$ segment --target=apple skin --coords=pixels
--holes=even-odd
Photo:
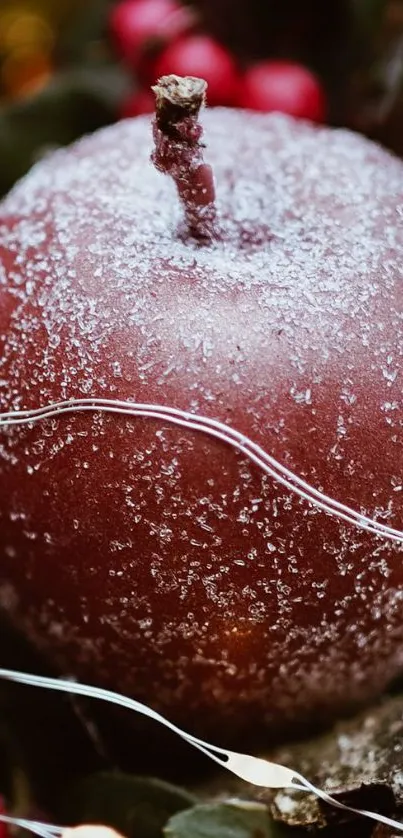
[[[219,110],[204,113],[206,161],[213,164],[224,240],[206,247],[177,235],[182,215],[173,184],[151,166],[151,122],[143,117],[108,128],[40,161],[2,204],[0,234],[0,396],[2,409],[36,407],[65,398],[97,396],[168,405],[222,420],[254,440],[286,466],[337,500],[399,528],[403,522],[401,364],[403,349],[403,166],[398,160],[360,136],[311,126],[282,116]],[[225,443],[162,421],[97,414],[77,414],[26,427],[0,429],[0,599],[11,620],[64,672],[136,696],[198,734],[240,742],[246,730],[266,730],[269,736],[288,724],[333,717],[379,693],[403,669],[402,546],[338,520],[289,492]]]

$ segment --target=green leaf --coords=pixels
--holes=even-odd
[[[171,816],[195,803],[195,797],[189,793],[172,785],[154,778],[144,778],[118,773],[103,772],[87,778],[75,787],[62,807],[61,816],[67,823],[100,823],[113,827],[129,838],[161,838],[163,828]]]
[[[362,35],[371,37],[379,32],[386,10],[386,0],[353,0],[352,5],[356,20]]]
[[[49,85],[34,96],[21,99],[0,109],[0,194],[7,192],[17,179],[21,177],[42,154],[51,148],[68,144],[79,137],[115,120],[119,103],[130,88],[127,78],[119,66],[103,64],[79,67],[57,73]]]
[[[285,834],[284,829],[275,825],[270,818],[267,807],[258,803],[233,800],[224,803],[208,804],[200,804],[173,816],[167,824],[164,830],[165,838],[277,838]]]
[[[108,17],[113,4],[112,0],[87,0],[84,4],[79,3],[75,14],[70,16],[69,25],[63,27],[59,35],[57,49],[58,60],[68,65],[86,62],[91,59],[93,51],[108,51]]]

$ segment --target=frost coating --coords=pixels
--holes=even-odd
[[[323,511],[368,532],[399,543],[403,542],[403,531],[394,529],[383,523],[359,513],[338,501],[328,497],[307,483],[273,458],[259,446],[243,434],[217,420],[162,405],[145,404],[109,399],[71,399],[30,410],[18,410],[0,413],[0,427],[29,425],[77,412],[93,412],[155,419],[187,429],[204,433],[231,446],[237,451],[245,455],[267,475],[284,487]],[[245,564],[239,560],[237,564]]]
[[[218,213],[226,234],[222,243],[200,248],[176,236],[181,214],[172,185],[148,162],[152,144],[148,120],[140,119],[108,129],[40,163],[3,203],[0,232],[0,408],[21,409],[64,398],[105,397],[166,404],[230,423],[320,490],[399,530],[403,522],[401,404],[403,207],[401,163],[355,135],[298,125],[285,118],[218,111],[204,114],[207,155],[216,175]],[[12,428],[0,435],[0,497],[1,585],[13,585],[13,615],[43,647],[51,648],[62,666],[155,703],[159,710],[223,730],[240,729],[250,719],[277,723],[301,714],[328,712],[377,690],[402,667],[401,548],[332,519],[260,474],[255,465],[220,443],[157,422],[88,415],[54,419],[33,429]]]

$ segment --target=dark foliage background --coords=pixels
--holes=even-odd
[[[153,756],[159,750],[170,757],[156,779],[124,775],[125,754],[114,751],[113,726],[125,724],[101,709],[72,703],[69,699],[19,687],[0,687],[0,811],[2,795],[8,811],[61,818],[66,823],[91,818],[112,824],[132,838],[160,838],[168,821],[165,834],[175,838],[221,838],[268,838],[308,836],[318,832],[324,837],[393,835],[364,821],[347,821],[329,817],[320,809],[300,809],[295,825],[275,823],[267,811],[268,798],[248,811],[226,804],[228,798],[246,793],[226,778],[202,778],[202,763],[196,760],[194,774],[189,776],[186,790],[166,783],[182,781],[179,759],[187,760],[186,747],[176,750],[172,740],[162,741],[160,730],[147,730],[145,751],[139,746],[139,772],[154,772]],[[118,119],[123,98],[136,88],[138,80],[119,60],[108,38],[108,16],[114,0],[0,0],[0,195],[6,193],[37,159],[50,150]],[[403,99],[401,94],[403,70],[403,0],[193,0],[202,26],[233,51],[242,65],[264,57],[298,59],[320,74],[329,98],[329,122],[362,130],[403,155]],[[378,772],[340,775],[340,795],[354,795],[354,804],[403,811],[403,800],[395,798],[400,768],[395,743],[386,736],[391,725],[401,733],[402,699],[392,698],[390,706],[374,709],[380,739],[372,741],[372,753],[378,756]],[[0,666],[46,671],[46,665],[9,626],[0,623]],[[308,759],[308,767],[324,784],[327,774],[320,771],[327,754],[337,765],[340,730],[322,739],[290,751],[290,759],[297,765]],[[364,720],[360,717],[348,726],[349,737],[360,734]],[[127,762],[136,762],[131,752]],[[110,732],[99,737],[99,729]]]
[[[117,119],[122,101],[136,87],[137,79],[120,62],[110,42],[108,31],[108,14],[115,0],[0,0],[0,194],[4,194],[43,153]],[[327,90],[330,122],[359,128],[377,137],[399,151],[403,150],[403,132],[399,99],[402,61],[403,2],[397,0],[320,0],[191,0],[200,18],[200,25],[230,47],[242,65],[263,57],[296,59],[305,63],[319,73]]]

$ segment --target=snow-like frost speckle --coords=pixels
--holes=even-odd
[[[222,239],[203,247],[178,235],[183,220],[173,184],[150,165],[151,131],[147,118],[120,123],[55,154],[35,166],[2,204],[0,220],[0,400],[2,409],[36,407],[64,397],[98,396],[166,404],[221,419],[249,436],[318,489],[394,527],[403,525],[402,465],[403,243],[403,170],[401,162],[354,134],[298,124],[287,118],[216,110],[205,114],[206,159],[214,166]],[[288,492],[222,443],[154,421],[90,414],[46,421],[34,428],[0,431],[0,591],[18,591],[18,597],[2,595],[1,601],[44,649],[52,648],[61,666],[136,694],[200,730],[212,720],[205,708],[214,708],[216,730],[240,729],[240,722],[266,723],[341,707],[375,692],[402,667],[401,547],[337,521]]]

